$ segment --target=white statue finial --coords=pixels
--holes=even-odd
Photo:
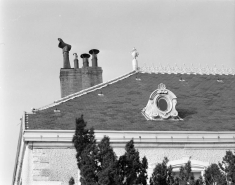
[[[136,70],[134,71],[138,70],[138,63],[136,58],[137,58],[139,54],[136,49],[135,46],[131,52],[133,58],[132,62],[133,68],[133,70]]]
[[[136,59],[137,58],[139,54],[136,49],[135,46],[132,51],[131,52],[131,53],[133,57],[133,59]]]

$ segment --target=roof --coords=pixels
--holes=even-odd
[[[75,129],[75,119],[83,114],[88,127],[93,127],[98,130],[155,131],[235,131],[235,75],[178,74],[172,74],[133,72],[109,82],[97,85],[59,100],[50,105],[37,110],[34,114],[27,114],[26,129],[68,130]],[[177,97],[177,103],[176,108],[183,121],[161,120],[163,121],[147,121],[140,111],[147,105],[150,94],[157,88],[160,83],[164,83],[168,89],[174,93]]]

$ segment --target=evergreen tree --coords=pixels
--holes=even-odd
[[[113,149],[110,145],[110,141],[109,137],[105,136],[98,145],[98,152],[97,156],[98,164],[98,183],[101,185],[113,185],[118,184],[117,179],[117,174],[116,167],[117,159],[116,155],[113,150]]]
[[[148,176],[147,175],[147,171],[148,165],[147,158],[144,156],[142,160],[141,166],[140,173],[137,179],[136,183],[139,185],[147,185],[147,180]]]
[[[72,176],[69,181],[69,185],[74,185],[75,183],[74,178]]]
[[[174,183],[174,175],[172,166],[170,165],[167,170],[167,181],[168,185],[173,185]]]
[[[226,181],[225,177],[221,172],[217,164],[211,164],[205,171],[204,178],[206,185],[217,184],[221,185],[225,185],[227,184]]]
[[[150,179],[150,185],[169,185],[174,183],[174,182],[173,178],[174,179],[172,171],[172,167],[171,166],[167,167],[167,164],[169,160],[165,157],[162,163],[158,163],[154,169],[152,176]]]
[[[180,184],[187,184],[185,183],[192,185],[190,184],[194,184],[194,176],[192,172],[191,166],[191,162],[189,161],[184,165],[186,166],[181,166],[179,176],[180,180]]]
[[[133,139],[126,144],[125,149],[126,151],[124,155],[119,158],[117,167],[119,171],[118,171],[122,184],[127,185],[133,185],[137,183],[137,178],[139,182],[140,180],[140,178],[141,170],[143,166],[140,161],[139,153],[135,148]],[[144,182],[143,178],[141,182]],[[142,174],[143,176],[144,171],[144,169]],[[145,163],[145,168],[147,163]]]
[[[235,183],[235,151],[233,155],[232,151],[226,151],[226,154],[223,158],[223,159],[222,163],[219,163],[219,166],[222,170],[225,175],[227,183],[232,182],[230,183]]]
[[[97,173],[97,162],[96,158],[97,154],[97,146],[94,144],[89,144],[82,152],[81,156],[81,160],[80,169],[81,178],[80,180],[82,185],[96,185],[98,180]]]
[[[198,178],[195,182],[195,185],[204,185],[204,181],[202,177],[203,176],[199,176],[199,180]]]
[[[174,179],[174,183],[172,184],[176,185],[179,185],[180,181],[179,177],[176,176]]]
[[[72,140],[77,153],[76,155],[78,168],[80,169],[81,178],[80,180],[82,184],[83,185],[92,185],[96,183],[97,181],[97,174],[96,176],[97,170],[97,159],[96,161],[97,149],[96,142],[93,128],[89,129],[86,129],[86,124],[84,120],[82,114],[81,118],[77,119],[76,120],[76,128],[75,133]]]

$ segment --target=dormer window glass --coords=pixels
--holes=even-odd
[[[157,102],[157,107],[162,111],[167,111],[168,107],[168,103],[165,98],[161,97],[157,99],[156,104]]]

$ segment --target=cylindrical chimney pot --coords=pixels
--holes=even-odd
[[[80,56],[83,60],[83,67],[89,67],[89,61],[88,60],[90,56],[91,55],[85,53]]]
[[[78,57],[77,53],[72,54],[75,56],[74,63],[74,69],[75,69],[79,68],[79,64]]]
[[[74,67],[75,69],[79,68],[78,59],[74,59]]]
[[[62,49],[63,51],[63,68],[71,68],[69,58],[69,52],[71,49],[71,45],[64,43],[62,39],[58,38],[59,42],[60,40],[58,47]]]
[[[95,49],[90,50],[89,52],[92,56],[92,60],[91,58],[92,62],[92,67],[97,67],[98,66],[98,62],[97,55],[99,52],[99,50]]]

